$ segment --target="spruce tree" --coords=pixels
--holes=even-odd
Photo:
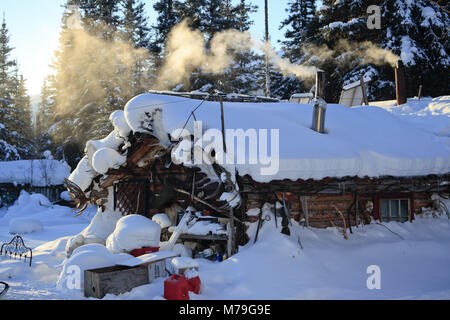
[[[235,52],[234,55],[235,59],[229,68],[225,71],[224,75],[218,77],[222,84],[221,91],[231,93],[251,94],[258,90],[257,77],[255,70],[256,65],[259,58],[253,50],[246,50],[243,52]],[[238,5],[232,6],[231,1],[224,2],[225,7],[226,29],[236,29],[237,31],[244,32],[249,30],[253,22],[250,18],[250,14],[256,12],[258,7],[249,3],[245,0],[241,0]]]
[[[30,99],[27,93],[24,77],[19,73],[16,61],[10,59],[10,54],[13,49],[9,44],[10,38],[5,18],[4,17],[0,31],[0,128],[0,160],[16,160],[31,157],[33,153],[31,140],[32,136],[31,125],[31,118]]]
[[[65,6],[66,9],[63,15],[59,42],[59,46],[55,53],[54,62],[52,66],[55,72],[55,79],[49,84],[54,92],[54,101],[55,105],[54,112],[54,124],[51,131],[51,136],[56,145],[60,146],[54,156],[58,159],[65,159],[73,168],[81,158],[86,140],[89,135],[89,128],[80,128],[81,124],[85,121],[94,121],[94,112],[91,112],[92,116],[84,119],[80,118],[79,112],[86,106],[95,101],[94,92],[88,90],[89,86],[84,73],[89,66],[88,60],[95,57],[87,57],[84,67],[79,65],[83,59],[75,58],[75,39],[78,33],[82,30],[72,29],[70,22],[75,12],[68,9],[73,5],[82,6],[81,0],[68,0]],[[85,22],[81,20],[81,27],[84,27]]]
[[[316,9],[315,0],[290,0],[288,3],[288,8],[284,10],[288,13],[288,17],[281,22],[280,29],[286,28],[284,35],[285,39],[282,43],[285,52],[292,62],[300,60],[301,56],[301,46],[307,41],[309,41],[314,29],[315,11]]]
[[[124,41],[131,41],[134,45],[135,48],[150,48],[150,28],[148,25],[148,19],[145,13],[145,4],[137,0],[122,0],[122,12],[123,17],[121,20],[122,30],[124,37]]]
[[[392,61],[380,63],[367,62],[364,56],[369,54],[352,55],[353,48],[338,47],[342,39],[358,50],[365,42],[369,42],[373,45],[391,51],[402,59],[406,67],[407,95],[411,97],[417,94],[418,85],[423,84],[423,94],[434,96],[442,95],[448,93],[448,73],[450,62],[450,45],[447,27],[450,23],[449,15],[431,1],[425,0],[412,1],[402,0],[389,0],[385,1],[359,0],[344,1],[334,0],[323,0],[323,5],[318,13],[319,25],[314,37],[305,45],[322,45],[334,53],[327,58],[315,59],[315,63],[328,74],[327,99],[334,102],[338,100],[342,86],[359,79],[360,75],[373,79],[369,86],[369,100],[392,99],[395,95],[394,70]],[[368,15],[367,8],[372,5],[378,5],[381,13],[381,29],[368,29],[367,24]]]
[[[437,96],[448,94],[449,85],[450,57],[450,39],[448,35],[450,22],[450,15],[440,7],[428,0],[406,1],[400,1],[386,0],[381,7],[383,28],[381,43],[383,47],[391,50],[401,58],[405,66],[407,93],[409,97],[416,96],[419,85],[423,85],[423,95]]]
[[[122,40],[132,44],[133,48],[139,48],[147,50],[150,50],[150,28],[148,25],[148,20],[145,14],[145,5],[141,2],[137,0],[123,0],[122,7],[123,17],[121,22],[122,28]],[[148,90],[149,83],[151,79],[151,75],[154,74],[154,65],[156,62],[148,56],[149,57],[144,57],[136,56],[136,60],[132,69],[131,72],[125,73],[129,79],[123,79],[121,85],[130,88],[123,98],[127,101],[131,98]],[[121,71],[119,67],[119,73]]]
[[[176,24],[180,22],[180,17],[175,11],[176,0],[159,0],[154,4],[153,9],[157,12],[156,24],[152,25],[153,34],[153,38],[150,45],[151,52],[156,56],[158,60],[156,64],[157,67],[160,67],[165,53],[164,50],[168,35],[171,30]]]
[[[15,113],[15,118],[14,125],[10,127],[20,134],[23,138],[25,143],[24,147],[28,147],[33,137],[32,123],[31,104],[26,85],[26,82],[22,74],[17,74],[17,82],[16,87],[14,93],[13,106]]]
[[[48,150],[52,151],[52,154],[55,154],[55,145],[53,141],[52,132],[54,128],[56,112],[55,97],[54,76],[47,76],[44,80],[41,90],[40,99],[36,116],[35,125],[35,134],[38,153],[41,154],[45,151]]]
[[[286,29],[284,34],[285,40],[281,42],[282,46],[282,57],[295,64],[301,64],[303,57],[302,47],[306,44],[311,41],[317,26],[317,19],[315,15],[316,9],[316,0],[292,0],[288,2],[288,6],[285,10],[288,14],[287,18],[281,22],[279,29]],[[276,68],[272,70],[271,83],[271,88],[272,96],[283,99],[289,99],[292,94],[304,92],[305,88],[303,80],[298,78],[293,75],[284,75]]]
[[[230,0],[187,0],[183,2],[179,1],[170,2],[173,7],[173,11],[161,10],[157,21],[171,22],[158,25],[156,39],[160,39],[158,52],[164,52],[164,45],[162,45],[167,39],[167,35],[173,25],[177,22],[187,19],[189,27],[194,30],[198,30],[205,35],[206,50],[210,50],[210,41],[217,33],[226,30],[234,29],[242,32],[248,30],[253,22],[250,19],[249,15],[256,11],[257,7],[249,3],[245,0],[241,0],[237,3]],[[198,90],[212,92],[216,90],[228,93],[249,93],[257,89],[254,69],[256,57],[253,51],[249,50],[244,52],[234,52],[235,59],[229,67],[221,73],[213,73],[205,72],[199,69],[193,71],[185,83],[175,86],[177,90],[186,91]],[[162,9],[162,3],[167,3],[167,1],[161,1],[156,8]],[[163,31],[158,37],[159,30]]]

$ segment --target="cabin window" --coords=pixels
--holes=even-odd
[[[381,219],[383,221],[397,221],[404,222],[410,220],[410,208],[409,199],[380,199]]]

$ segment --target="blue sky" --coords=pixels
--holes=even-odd
[[[0,0],[0,12],[5,13],[8,28],[10,32],[11,40],[11,44],[15,49],[12,53],[12,57],[18,59],[20,70],[25,76],[30,95],[34,95],[39,94],[44,76],[50,72],[49,64],[51,63],[55,49],[57,48],[58,43],[60,23],[63,11],[61,6],[66,0]],[[286,16],[285,7],[288,0],[269,0],[269,25],[271,38],[274,44],[279,40],[283,38],[283,31],[278,30],[280,23]],[[252,3],[258,5],[258,12],[253,14],[252,17],[254,24],[250,31],[254,35],[262,38],[264,34],[264,0],[253,0]],[[146,5],[151,24],[156,19],[152,8],[156,0],[143,0]]]

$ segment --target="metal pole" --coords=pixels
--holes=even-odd
[[[265,86],[265,93],[266,97],[270,97],[271,94],[270,89],[270,77],[269,64],[269,60],[267,52],[265,54],[265,71],[266,75]],[[269,35],[268,14],[268,0],[265,0],[265,40],[266,48],[269,44]]]
[[[227,151],[225,137],[225,131],[224,114],[223,99],[221,95],[220,97],[220,101],[221,113],[221,118],[222,132],[223,146],[223,150],[225,154]]]
[[[316,90],[313,108],[312,129],[320,133],[325,133],[325,122],[326,110],[327,106],[324,98],[325,96],[326,76],[324,71],[318,71],[316,75]]]

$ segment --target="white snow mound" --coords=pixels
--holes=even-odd
[[[198,268],[199,266],[198,261],[197,263],[194,259],[185,257],[176,257],[171,260],[171,264],[178,269],[191,268]]]
[[[125,138],[130,134],[131,130],[125,119],[124,113],[125,112],[121,110],[117,110],[112,113],[109,118],[115,129],[119,134],[121,137]]]
[[[106,174],[109,169],[118,169],[122,164],[126,162],[126,156],[123,156],[116,151],[112,149],[108,148],[101,148],[94,153],[92,160],[92,165],[95,171],[102,174]]]
[[[10,221],[9,226],[9,233],[12,234],[28,234],[30,233],[42,231],[43,227],[42,223],[38,220],[34,219],[18,218],[19,219],[14,219]]]
[[[48,210],[53,207],[52,203],[44,196],[40,194],[30,194],[24,190],[22,190],[19,197],[16,201],[13,206],[9,207],[4,217],[9,220],[20,218],[27,218],[36,215],[41,212]]]
[[[161,229],[167,228],[173,225],[172,221],[170,219],[166,214],[162,213],[163,214],[157,214],[152,217],[152,221],[156,222],[157,223],[161,226]]]
[[[120,219],[117,223],[114,232],[106,239],[106,246],[111,253],[118,253],[127,252],[144,247],[158,247],[161,234],[161,229],[160,225],[141,215],[130,215]]]

